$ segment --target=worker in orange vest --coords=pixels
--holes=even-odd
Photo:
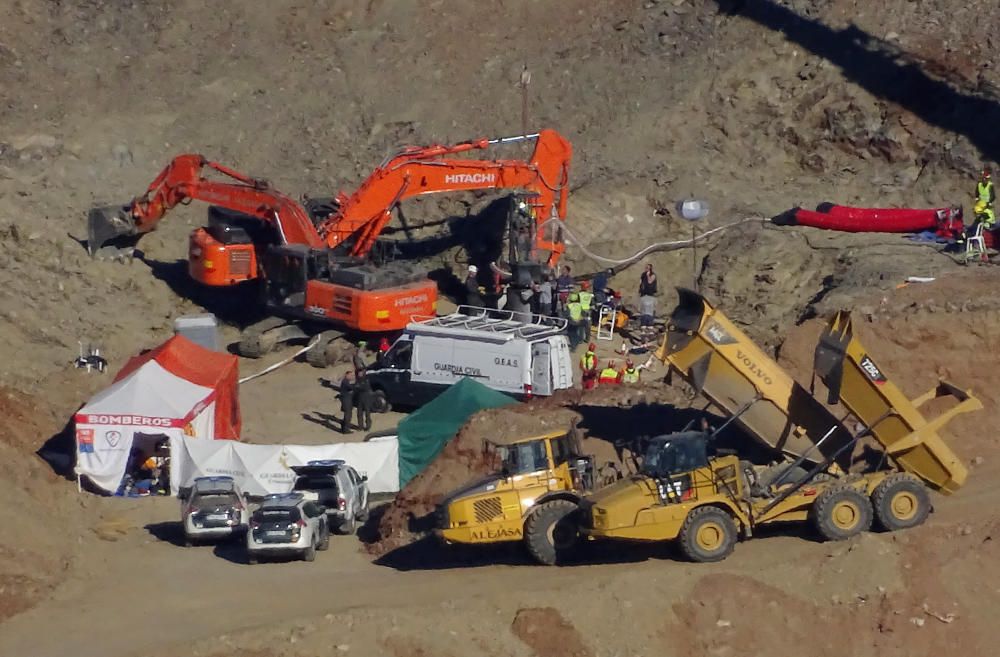
[[[582,381],[583,389],[592,389],[596,386],[597,378],[596,344],[590,343],[587,350],[581,359]]]
[[[619,384],[619,373],[615,366],[615,360],[609,360],[607,367],[602,370],[598,378],[598,382],[600,385]]]

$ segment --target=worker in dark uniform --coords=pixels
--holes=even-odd
[[[358,374],[354,392],[354,404],[357,410],[358,426],[365,431],[369,431],[372,426],[372,420],[371,415],[373,403],[373,390],[369,379],[365,370],[361,370]]]
[[[353,369],[348,369],[345,373],[340,383],[338,396],[341,404],[341,410],[343,415],[341,425],[341,433],[346,434],[350,432],[354,403],[355,385],[355,375]]]
[[[367,345],[367,341],[359,341],[354,354],[352,358],[352,362],[356,375],[360,377],[360,373],[366,369],[367,365],[364,354]]]
[[[479,308],[485,307],[481,289],[478,282],[478,268],[474,265],[468,266],[468,274],[464,284],[466,296],[466,305]]]

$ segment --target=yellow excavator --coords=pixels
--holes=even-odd
[[[570,555],[579,537],[578,528],[573,518],[582,497],[607,481],[620,477],[620,473],[610,462],[601,468],[602,473],[595,473],[593,457],[582,453],[579,437],[575,429],[509,440],[496,439],[486,444],[486,451],[495,459],[496,473],[455,491],[438,505],[436,535],[446,543],[477,544],[523,541],[528,552],[539,562],[556,563],[562,555]]]
[[[714,431],[685,431],[651,439],[639,472],[582,500],[576,519],[582,533],[596,540],[675,541],[686,558],[699,562],[721,561],[730,554],[739,538],[749,539],[762,525],[809,521],[826,540],[842,540],[869,529],[874,522],[888,532],[923,524],[931,509],[928,488],[948,495],[962,487],[968,473],[937,432],[958,414],[981,409],[982,403],[970,392],[944,381],[912,401],[902,394],[854,336],[850,315],[842,311],[830,320],[816,347],[814,369],[829,393],[828,405],[841,404],[848,410],[841,418],[795,381],[718,310],[695,292],[679,289],[680,301],[673,313],[657,356],[728,418]],[[783,464],[766,469],[753,466],[733,451],[716,448],[715,437],[731,422],[778,455],[786,455]],[[956,403],[932,420],[924,419],[918,408],[939,397],[951,397]],[[563,557],[557,549],[532,553],[540,563],[555,564]]]

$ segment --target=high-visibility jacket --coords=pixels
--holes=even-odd
[[[589,313],[591,309],[594,296],[594,294],[588,291],[582,291],[578,293],[579,297],[579,302],[581,306],[584,313]]]
[[[982,222],[986,228],[992,228],[996,219],[994,210],[988,206],[985,210],[976,215],[976,219]]]
[[[591,371],[596,369],[596,357],[595,353],[591,351],[587,351],[581,359],[581,368],[585,371],[583,372]]]
[[[601,371],[598,380],[598,384],[618,384],[618,371],[611,367],[607,367]]]
[[[569,319],[574,322],[581,322],[583,315],[583,309],[580,302],[569,302],[566,307],[569,314]]]
[[[640,371],[637,367],[627,368],[627,367],[622,369],[621,374],[621,381],[624,383],[638,383],[640,379]]]
[[[995,200],[995,194],[992,180],[985,182],[979,182],[977,185],[977,200],[984,202],[991,207]]]

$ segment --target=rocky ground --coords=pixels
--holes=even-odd
[[[691,230],[670,209],[689,194],[712,204],[704,229],[825,201],[872,206],[969,204],[979,163],[1000,160],[998,45],[980,19],[996,9],[990,1],[694,0],[611,2],[505,0],[487,5],[395,0],[281,0],[254,7],[237,3],[12,0],[0,6],[0,245],[6,255],[0,282],[0,497],[0,654],[146,655],[151,644],[180,654],[265,656],[337,653],[559,655],[776,653],[806,643],[819,655],[985,654],[997,637],[996,525],[988,510],[999,500],[995,376],[996,277],[991,266],[963,268],[947,255],[897,236],[847,235],[749,222],[714,235],[692,250],[663,251],[650,257],[662,279],[661,312],[674,302],[668,287],[693,282],[800,377],[808,377],[813,343],[824,318],[840,307],[854,310],[860,337],[907,394],[919,394],[941,376],[977,391],[987,408],[950,426],[950,442],[973,467],[968,487],[940,504],[926,527],[899,535],[875,534],[832,547],[785,534],[743,544],[726,564],[696,567],[653,555],[621,555],[620,562],[549,570],[530,567],[513,554],[466,569],[378,565],[351,540],[311,564],[280,564],[250,572],[230,552],[186,551],[169,541],[175,506],[167,500],[128,502],[83,496],[34,454],[108,378],[71,369],[80,341],[101,343],[114,371],[128,356],[168,336],[175,315],[207,309],[234,325],[248,319],[243,298],[196,289],[183,275],[187,232],[204,220],[204,207],[179,208],[141,243],[143,256],[127,264],[89,260],[80,243],[88,207],[124,201],[141,192],[172,155],[191,150],[267,179],[294,196],[353,189],[386,154],[403,143],[446,142],[521,132],[521,67],[531,69],[529,127],[556,127],[574,144],[568,260],[580,274],[604,266],[577,249],[620,260],[651,243],[688,238]],[[314,370],[298,364],[248,388],[247,425],[253,439],[328,440],[328,429],[303,417],[322,410],[327,398]],[[491,198],[477,195],[404,207],[409,221],[475,216]],[[431,267],[458,267],[464,256],[451,249],[427,261]],[[614,280],[631,296],[638,273],[627,269]],[[935,276],[934,283],[899,287],[909,276]]]

